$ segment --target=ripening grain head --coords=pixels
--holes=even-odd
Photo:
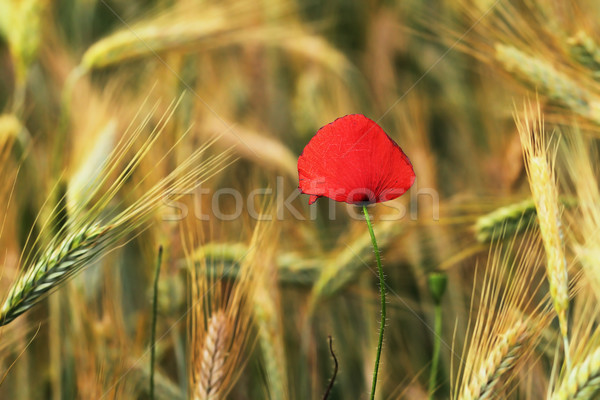
[[[562,211],[558,198],[558,190],[555,173],[556,149],[551,148],[544,130],[544,123],[539,103],[536,108],[530,104],[524,107],[524,113],[522,117],[517,116],[516,121],[523,150],[523,154],[531,191],[536,208],[541,237],[544,245],[546,256],[546,273],[550,288],[550,293],[558,318],[566,352],[568,353],[568,323],[567,314],[569,306],[569,279],[565,253],[561,219]]]
[[[265,255],[270,242],[264,239],[271,224],[260,222],[255,226],[248,244],[241,253],[225,255],[221,252],[214,252],[214,247],[204,235],[201,224],[189,217],[182,225],[183,244],[189,273],[190,305],[191,310],[188,320],[188,337],[191,354],[189,361],[189,389],[194,400],[225,399],[240,375],[246,363],[252,323],[257,319],[253,312],[253,299],[259,289],[257,284],[265,272]]]

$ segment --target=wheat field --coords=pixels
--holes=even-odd
[[[323,198],[311,205],[298,190],[298,156],[319,128],[346,114],[363,114],[375,121],[401,146],[413,164],[417,180],[405,196],[368,207],[381,255],[387,290],[385,332],[375,399],[600,399],[600,4],[593,0],[441,0],[436,2],[340,0],[221,0],[0,0],[0,399],[213,399],[369,399],[381,316],[376,258],[361,208]]]

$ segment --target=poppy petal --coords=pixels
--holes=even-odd
[[[373,121],[362,115],[354,114],[340,118],[321,128],[306,146],[298,161],[299,187],[302,192],[310,195],[309,204],[313,203],[319,197],[328,197],[334,200],[353,204],[381,202],[397,198],[411,187],[415,179],[415,174],[409,159],[398,145]]]
[[[317,201],[319,197],[322,197],[320,196],[314,195],[310,195],[309,200],[309,205],[312,204]]]

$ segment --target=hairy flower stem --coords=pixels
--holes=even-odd
[[[386,302],[385,283],[379,250],[366,205],[363,205],[363,209],[368,228],[371,238],[372,244],[376,258],[379,275],[380,283],[381,309],[381,316],[378,345],[373,375],[370,399],[373,400],[375,395],[379,365],[383,341],[384,331],[386,319]]]

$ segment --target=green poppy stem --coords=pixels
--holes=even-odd
[[[363,209],[368,228],[371,238],[372,244],[376,258],[379,275],[380,283],[381,309],[381,316],[378,345],[373,375],[370,399],[373,400],[375,397],[376,386],[380,360],[386,319],[386,300],[385,283],[380,254],[375,236],[366,205],[363,205]]]

